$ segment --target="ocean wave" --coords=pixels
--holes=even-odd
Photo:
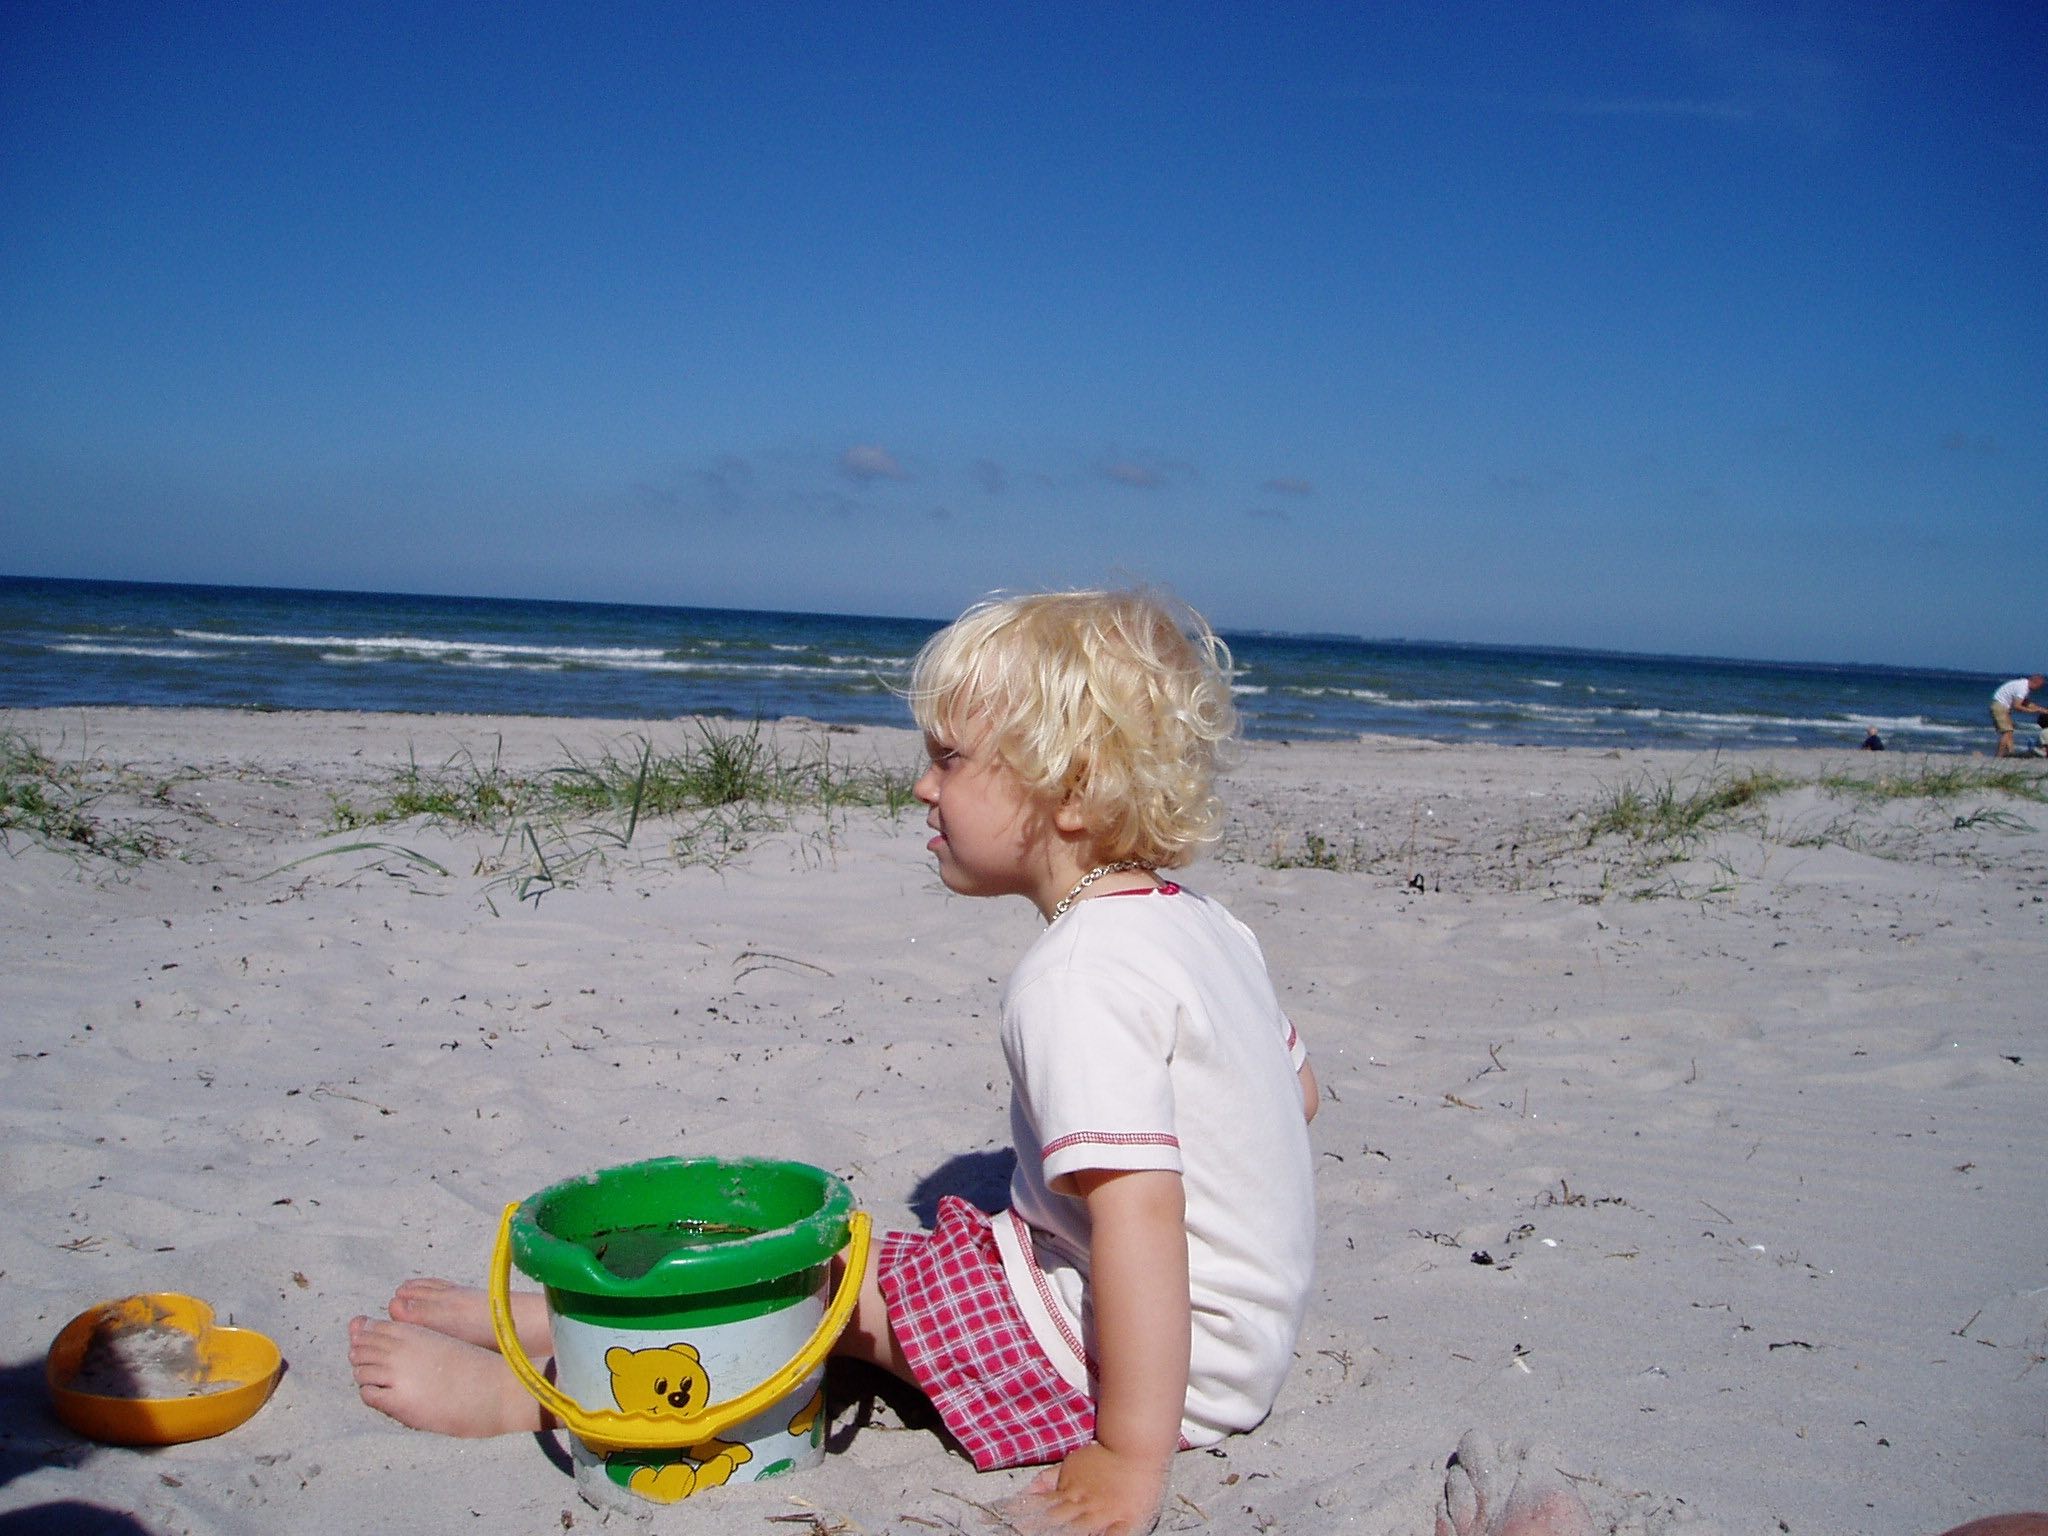
[[[1893,734],[1964,737],[1976,734],[1973,726],[1931,719],[1923,715],[1890,716],[1862,714],[1847,717],[1682,709],[1654,706],[1590,703],[1554,703],[1506,698],[1485,700],[1457,697],[1399,698],[1377,688],[1328,685],[1282,685],[1280,693],[1308,700],[1351,697],[1377,709],[1413,715],[1445,714],[1470,727],[1473,717],[1484,719],[1491,730],[1520,719],[1545,730],[1574,735],[1635,734],[1631,727],[1648,724],[1679,736],[1808,737],[1817,731],[1842,736],[1874,727]]]
[[[612,660],[596,667],[526,654],[471,654],[447,654],[432,658],[447,666],[483,670],[521,670],[556,674],[580,670],[684,675],[743,680],[758,677],[813,677],[839,680],[850,683],[863,680],[863,674],[823,666],[731,660],[689,660],[669,658],[623,661]],[[375,660],[382,658],[364,657],[352,659]]]
[[[740,655],[690,657],[648,645],[521,645],[512,641],[447,641],[411,635],[233,635],[205,629],[179,629],[178,638],[223,647],[260,647],[264,644],[319,652],[321,662],[387,662],[391,659],[415,659],[496,672],[515,667],[542,673],[557,670],[611,670],[615,672],[671,672],[725,676],[790,676],[794,678],[842,678],[858,683],[872,672],[902,672],[902,658],[877,655],[827,655],[824,662],[763,662]],[[804,653],[810,645],[771,645],[779,653]],[[179,655],[202,659],[218,651],[180,651]],[[691,649],[720,649],[696,640]]]
[[[1335,696],[1356,698],[1385,708],[1416,711],[1477,709],[1482,710],[1502,710],[1516,707],[1510,701],[1498,700],[1486,701],[1462,698],[1397,698],[1381,690],[1369,688],[1353,688],[1329,685],[1297,685],[1284,688],[1282,692],[1308,698]]]
[[[1883,729],[1953,735],[1975,735],[1977,727],[1954,723],[1931,721],[1922,716],[1888,717],[1858,714],[1852,717],[1821,717],[1659,709],[1648,705],[1615,709],[1612,713],[1634,719],[1652,720],[1685,728],[1692,726],[1733,727],[1746,729],[1835,730],[1866,729],[1873,725]]]
[[[904,672],[910,668],[911,658],[903,655],[887,656],[874,656],[855,654],[840,654],[827,652],[825,659],[836,666],[857,667]]]
[[[252,647],[265,646],[316,649],[327,651],[395,652],[432,656],[462,653],[474,655],[533,657],[549,659],[625,663],[642,659],[660,659],[668,653],[656,647],[585,647],[536,645],[487,641],[450,641],[411,636],[370,636],[245,634],[179,629],[172,631],[180,639],[223,645]]]
[[[1962,736],[1976,736],[1982,727],[1952,722],[1932,721],[1922,716],[1889,717],[1870,715],[1856,715],[1847,722],[1857,728]]]
[[[572,671],[581,669],[735,677],[810,677],[864,682],[864,669],[829,664],[761,661],[732,656],[692,659],[652,647],[603,647],[547,645],[484,641],[451,641],[399,635],[360,636],[252,635],[178,629],[180,639],[244,648],[275,646],[319,651],[321,661],[337,664],[413,659],[484,670]],[[199,660],[216,653],[189,651],[180,653]],[[772,650],[800,652],[808,647],[779,645]],[[848,658],[880,667],[879,659]]]
[[[121,656],[170,659],[206,659],[208,652],[167,646],[129,645],[72,641],[53,643],[47,646],[47,650],[67,654]]]

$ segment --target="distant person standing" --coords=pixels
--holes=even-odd
[[[2013,756],[2014,726],[2012,716],[2015,711],[2041,716],[2048,713],[2042,706],[2031,701],[2031,695],[2048,687],[2048,676],[2034,674],[2026,677],[2013,679],[1997,689],[1991,700],[1990,709],[1994,726],[1998,733],[1998,743],[1994,756],[2001,758]]]

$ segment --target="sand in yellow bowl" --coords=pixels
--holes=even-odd
[[[107,1444],[162,1445],[217,1436],[249,1419],[268,1399],[282,1371],[283,1360],[275,1342],[258,1331],[215,1325],[213,1307],[198,1298],[176,1293],[146,1293],[101,1303],[75,1317],[54,1339],[46,1359],[46,1383],[57,1418],[78,1433]]]

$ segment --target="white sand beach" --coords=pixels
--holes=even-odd
[[[1987,791],[1869,800],[1822,783],[1969,761],[1806,751],[1727,757],[1367,742],[1249,745],[1225,787],[1235,817],[1223,848],[1184,876],[1252,925],[1321,1076],[1319,1291],[1282,1401],[1261,1430],[1179,1460],[1162,1531],[1427,1532],[1446,1457],[1467,1429],[1534,1443],[1613,1532],[1925,1533],[2048,1498],[2048,804]],[[4,978],[0,1530],[512,1534],[634,1526],[580,1503],[559,1449],[527,1438],[465,1443],[409,1431],[359,1402],[345,1356],[345,1324],[415,1273],[479,1280],[502,1205],[579,1171],[665,1153],[800,1158],[844,1175],[880,1225],[918,1225],[946,1191],[1000,1206],[1008,1123],[994,1020],[1000,983],[1039,925],[1026,903],[958,899],[935,879],[917,809],[809,811],[728,831],[647,820],[624,847],[565,827],[551,888],[520,899],[534,852],[504,832],[417,820],[337,831],[337,803],[369,809],[408,762],[493,761],[528,774],[695,727],[576,720],[71,708],[0,716],[55,763],[92,764],[95,822],[153,838],[156,854],[128,863],[9,832],[0,866],[0,973]],[[60,1326],[91,1303],[149,1289],[189,1292],[279,1341],[288,1367],[271,1403],[227,1436],[149,1452],[90,1445],[45,1410],[42,1355]],[[654,1516],[661,1531],[975,1532],[1024,1474],[977,1475],[923,1419],[840,1394],[823,1469],[753,1488],[713,1490]],[[1625,785],[1690,785],[1768,769],[1794,781],[1664,861],[1619,835],[1587,841],[1586,818]],[[912,732],[784,726],[845,762],[915,763]]]

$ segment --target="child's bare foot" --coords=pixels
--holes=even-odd
[[[386,1309],[393,1320],[416,1325],[486,1349],[497,1349],[491,1319],[488,1293],[481,1288],[465,1286],[434,1277],[416,1277],[400,1283]],[[514,1328],[522,1348],[535,1359],[552,1353],[551,1329],[543,1293],[515,1290],[509,1299]]]
[[[1526,1453],[1498,1456],[1489,1440],[1475,1431],[1465,1434],[1450,1462],[1436,1522],[1436,1536],[1594,1536],[1593,1518],[1575,1492],[1556,1477],[1528,1464]]]
[[[472,1437],[539,1431],[552,1425],[538,1403],[524,1390],[501,1355],[435,1330],[403,1322],[387,1322],[358,1316],[349,1322],[349,1357],[362,1401],[410,1427],[453,1436]]]

